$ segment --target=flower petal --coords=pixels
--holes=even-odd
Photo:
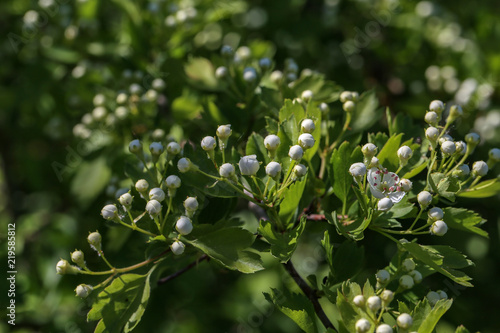
[[[370,190],[372,194],[375,198],[381,199],[386,197],[386,195],[371,184],[370,185]]]
[[[406,192],[402,191],[396,191],[389,194],[388,197],[394,204],[400,202],[403,198],[405,196]]]

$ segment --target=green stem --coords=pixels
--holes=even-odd
[[[102,252],[102,248],[99,252],[99,253],[103,260],[108,266],[109,268],[110,266],[111,270],[115,270],[114,266],[112,265],[111,264],[106,258],[104,255],[103,250]]]
[[[271,177],[268,177],[268,180],[266,182],[264,191],[263,195],[263,199],[266,200],[267,200],[266,197],[268,189],[271,179]]]
[[[170,213],[172,205],[172,197],[169,197],[167,212],[166,213],[162,220],[160,227],[161,227],[161,230],[163,230],[165,224]]]
[[[408,230],[409,231],[411,231],[417,222],[420,218],[420,217],[422,214],[424,210],[421,206],[420,208],[421,208],[417,216],[412,224]]]
[[[130,217],[131,219],[134,224],[130,225],[122,221],[118,218],[117,220],[118,220],[120,224],[135,231],[137,231],[150,236],[154,237],[157,235],[141,228],[135,225],[135,224],[131,216]]]
[[[343,127],[337,139],[329,146],[328,151],[332,151],[338,144],[342,139],[343,135],[344,135],[348,128],[352,118],[351,113],[346,113],[346,119]]]

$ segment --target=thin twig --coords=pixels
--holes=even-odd
[[[195,261],[190,264],[182,269],[178,271],[159,280],[158,280],[157,284],[160,285],[165,283],[171,280],[176,278],[189,270],[201,262],[209,259],[208,255],[204,254],[202,256]]]
[[[321,306],[318,300],[318,297],[315,290],[314,290],[303,280],[295,269],[290,259],[287,263],[283,264],[285,268],[303,292],[308,298],[312,303],[315,311],[321,321],[326,329],[330,328],[334,331],[337,332],[337,331],[326,315]]]

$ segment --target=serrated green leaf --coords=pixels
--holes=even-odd
[[[271,303],[275,305],[280,311],[290,318],[306,333],[314,333],[318,332],[316,324],[316,315],[312,303],[307,298],[307,297],[301,294],[292,294],[286,291],[282,292],[272,288],[270,294],[264,293],[265,298]]]
[[[171,107],[171,111],[174,117],[178,121],[191,121],[200,115],[203,110],[203,106],[197,101],[195,97],[190,95],[184,92],[183,95],[178,97],[173,100]]]
[[[419,164],[413,167],[411,170],[404,174],[402,178],[410,179],[416,176],[421,172],[426,169],[427,165],[427,161],[425,160],[421,160],[423,161]]]
[[[298,214],[299,204],[307,182],[308,175],[305,175],[300,181],[296,181],[285,190],[283,192],[283,199],[280,204],[280,208],[279,215],[280,219],[287,225],[294,220],[295,215]]]
[[[334,150],[330,161],[333,185],[333,192],[340,200],[344,202],[348,199],[348,195],[351,188],[351,184],[353,183],[353,177],[349,173],[349,169],[352,164],[361,160],[362,160],[360,147],[356,147],[353,151],[348,141],[346,141],[341,144],[339,148]]]
[[[460,186],[457,178],[453,177],[447,177],[441,173],[432,173],[431,176],[432,182],[434,185],[435,189],[439,195],[451,201],[455,201],[455,193],[460,190]]]
[[[445,207],[444,210],[444,217],[443,219],[450,228],[458,229],[478,234],[479,235],[488,238],[488,233],[484,230],[477,227],[478,225],[482,225],[486,221],[478,214],[472,211],[463,208]]]
[[[110,333],[129,332],[133,330],[140,321],[147,305],[150,295],[150,291],[149,278],[155,267],[153,267],[146,275],[130,274],[124,274],[114,279],[112,283],[101,292],[100,292],[96,301],[87,316],[88,321],[100,320],[96,328],[95,332],[106,332]]]
[[[419,328],[423,322],[427,317],[431,311],[432,309],[426,297],[422,300],[417,302],[417,303],[411,314],[413,321],[412,327],[410,328],[415,330]]]
[[[188,235],[182,238],[183,240],[199,249],[213,259],[229,269],[236,270],[245,273],[252,273],[263,269],[262,263],[259,255],[248,251],[254,240],[254,235],[247,230],[228,224],[230,223],[220,222],[214,225],[203,224],[199,225]]]
[[[266,165],[270,162],[270,159],[267,153],[267,149],[265,147],[264,142],[264,138],[260,135],[254,132],[255,133],[252,133],[248,139],[246,147],[246,155],[256,155],[258,161],[263,162],[265,166]]]
[[[375,93],[372,89],[372,91],[366,92],[361,95],[359,100],[356,104],[356,107],[352,114],[351,131],[356,132],[364,131],[374,125],[384,114],[383,109],[377,109],[379,104]]]
[[[279,129],[279,123],[274,119],[270,117],[266,116],[265,118],[266,122],[266,129],[269,134],[277,134]]]
[[[411,253],[414,258],[429,266],[435,270],[451,279],[457,283],[467,287],[472,287],[473,285],[469,281],[473,279],[461,271],[457,270],[472,265],[472,262],[469,260],[462,254],[455,249],[448,246],[426,246],[408,242],[409,243],[400,243],[401,246]]]
[[[389,139],[381,150],[377,156],[381,165],[390,170],[396,170],[399,165],[399,159],[397,155],[397,152],[401,145],[401,141],[404,133],[400,133],[389,138]]]
[[[83,205],[88,205],[105,188],[108,183],[111,176],[111,171],[106,162],[105,158],[98,158],[89,162],[82,162],[71,184],[71,191],[73,198]]]
[[[364,247],[358,247],[356,243],[350,240],[345,240],[338,248],[334,250],[334,253],[331,266],[331,270],[333,279],[332,283],[337,283],[351,278],[355,276],[362,269],[364,260]]]
[[[272,222],[265,220],[261,220],[258,231],[271,245],[271,254],[282,262],[287,262],[291,257],[297,246],[298,239],[304,230],[307,221],[304,216],[297,227],[281,232],[275,230]]]
[[[489,197],[494,196],[500,193],[500,183],[496,177],[495,179],[487,180],[479,183],[473,187],[465,190],[458,194],[459,197],[472,198],[485,198]]]
[[[418,329],[418,333],[432,333],[435,327],[439,320],[446,312],[451,306],[453,302],[451,299],[445,300],[443,299],[438,301],[422,322]]]

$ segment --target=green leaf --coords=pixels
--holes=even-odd
[[[346,280],[355,276],[362,269],[364,260],[364,247],[358,247],[356,243],[350,240],[345,240],[335,251],[334,249],[334,254],[330,269],[331,269],[333,279],[332,283],[337,283]]]
[[[347,200],[350,188],[354,178],[349,174],[349,169],[352,164],[362,159],[358,156],[361,154],[360,147],[358,147],[353,151],[348,141],[341,143],[340,148],[333,150],[330,162],[332,166],[333,184],[333,192],[340,200],[344,202]]]
[[[351,131],[354,132],[358,132],[363,131],[373,126],[384,114],[383,109],[377,109],[378,105],[378,100],[374,91],[373,90],[368,92],[364,93],[360,96],[360,100],[356,103],[356,107],[352,114]]]
[[[283,199],[279,205],[280,209],[279,214],[280,219],[287,225],[294,219],[294,217],[298,212],[299,204],[307,182],[308,175],[306,175],[300,181],[296,181],[285,190],[283,192]]]
[[[379,149],[385,145],[389,138],[386,133],[380,132],[375,133],[377,134],[372,133],[368,133],[368,142],[375,144]]]
[[[397,155],[397,150],[400,148],[403,135],[403,132],[397,135],[391,136],[384,146],[380,151],[378,155],[379,162],[386,168],[390,170],[396,170],[399,165],[399,159]]]
[[[198,103],[198,102],[194,96],[191,96],[184,92],[183,95],[173,100],[171,107],[172,113],[174,117],[177,121],[190,121],[198,117],[203,109],[202,105]]]
[[[456,333],[470,333],[470,331],[463,326],[462,325],[458,327],[457,328],[455,332]]]
[[[386,213],[387,217],[394,219],[403,218],[408,218],[414,216],[418,209],[414,204],[408,201],[408,195],[406,195],[401,201],[397,203],[391,208],[389,212]]]
[[[418,329],[425,320],[431,311],[432,309],[426,297],[422,301],[418,301],[412,313],[411,314],[413,321],[413,325],[412,323],[411,329]]]
[[[270,117],[266,116],[265,118],[266,122],[266,129],[269,134],[277,134],[279,130],[279,123],[274,119]]]
[[[249,231],[225,222],[220,222],[214,225],[200,224],[189,235],[182,238],[183,240],[199,249],[213,259],[229,269],[236,270],[245,273],[252,273],[263,269],[262,263],[258,254],[249,251],[249,247],[254,243],[254,235]]]
[[[258,161],[264,162],[264,165],[267,165],[270,161],[270,159],[267,153],[267,149],[265,147],[264,142],[264,138],[260,135],[254,132],[255,133],[252,133],[248,139],[246,147],[246,155],[256,155]]]
[[[115,278],[111,284],[99,293],[98,297],[92,308],[89,312],[87,318],[89,321],[100,320],[96,328],[95,332],[110,332],[108,333],[130,332],[138,325],[143,315],[150,296],[150,277],[155,268],[154,266],[146,275],[130,274],[125,274]]]
[[[82,162],[71,184],[71,192],[74,198],[82,205],[87,205],[96,198],[107,185],[111,176],[111,171],[106,162],[105,158],[101,157],[89,162]]]
[[[496,177],[495,179],[487,180],[479,183],[473,187],[465,190],[458,194],[459,197],[472,198],[485,198],[489,197],[494,196],[500,193],[500,183]]]
[[[453,202],[455,201],[455,193],[460,190],[460,186],[457,178],[453,177],[447,177],[442,173],[432,173],[431,176],[432,182],[437,193],[441,196]]]
[[[198,58],[190,58],[184,67],[185,72],[188,77],[192,80],[194,85],[198,86],[198,87],[212,90],[218,87],[218,81],[215,75],[215,70],[213,64],[209,60],[205,58],[200,57]]]
[[[467,287],[471,287],[473,286],[469,281],[473,279],[461,271],[457,270],[458,269],[467,267],[474,264],[462,254],[452,247],[446,246],[426,246],[408,242],[399,244],[408,251],[416,259],[431,267],[435,270],[451,279],[457,283]]]
[[[471,232],[487,238],[489,237],[486,231],[477,227],[479,225],[481,225],[486,222],[480,215],[472,211],[462,208],[458,208],[448,207],[444,209],[444,217],[443,219],[448,226],[455,229]]]
[[[283,232],[276,231],[273,225],[270,221],[264,220],[260,220],[260,225],[258,231],[271,245],[271,254],[282,262],[287,262],[291,257],[297,246],[298,239],[302,233],[304,231],[307,219],[304,216],[300,221],[299,225],[293,229],[289,229]]]
[[[426,160],[422,160],[421,164],[419,164],[413,167],[411,170],[404,174],[402,178],[410,179],[414,177],[424,170],[425,170],[427,166],[427,162]]]
[[[331,224],[335,225],[337,232],[347,238],[357,241],[362,240],[364,237],[363,231],[369,226],[370,221],[371,220],[363,217],[360,217],[354,220],[348,220],[340,221],[337,216],[337,212],[335,211],[330,214],[325,214],[327,221]]]
[[[432,310],[428,313],[418,329],[418,333],[432,333],[435,327],[439,320],[446,312],[451,306],[453,302],[451,299],[446,300],[439,300],[435,305]]]
[[[301,294],[290,293],[286,291],[282,292],[276,289],[272,288],[270,294],[264,293],[265,298],[271,303],[272,303],[283,313],[290,318],[306,333],[314,333],[318,332],[316,324],[316,315],[312,303],[307,298],[307,297]]]

